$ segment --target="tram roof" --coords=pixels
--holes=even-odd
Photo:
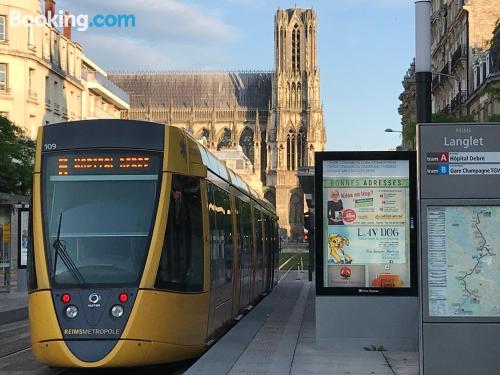
[[[239,175],[229,168],[228,168],[224,162],[219,159],[200,143],[193,138],[190,134],[186,132],[190,138],[198,144],[198,145],[203,163],[209,170],[242,192],[250,196],[266,209],[274,213],[274,207],[265,199],[248,185]]]

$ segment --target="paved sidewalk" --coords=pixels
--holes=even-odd
[[[393,352],[341,351],[315,346],[315,296],[314,283],[303,280],[295,280],[295,273],[289,273],[273,292],[258,305],[189,369],[185,374],[319,374],[418,375],[418,352]]]
[[[28,310],[27,306],[28,302],[28,296],[26,291],[22,292],[12,291],[8,293],[0,293],[0,324],[4,324],[26,319],[27,319],[28,315]]]

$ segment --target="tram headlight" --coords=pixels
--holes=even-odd
[[[124,311],[123,307],[120,305],[114,305],[111,310],[112,317],[119,318],[123,315]]]
[[[74,319],[78,314],[78,308],[72,304],[65,309],[66,316],[71,319]]]

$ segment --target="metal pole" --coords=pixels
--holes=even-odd
[[[419,0],[415,2],[415,35],[416,39],[415,64],[416,98],[417,112],[417,123],[430,123],[432,120],[432,110],[431,87],[432,80],[431,65],[431,0]]]

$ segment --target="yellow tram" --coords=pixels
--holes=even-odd
[[[32,237],[28,260],[29,314],[33,354],[39,361],[55,367],[122,367],[170,362],[197,356],[230,325],[231,321],[273,287],[277,281],[278,225],[273,207],[254,193],[242,180],[182,129],[149,122],[113,120],[93,120],[49,125],[39,128],[35,161],[31,223]]]

